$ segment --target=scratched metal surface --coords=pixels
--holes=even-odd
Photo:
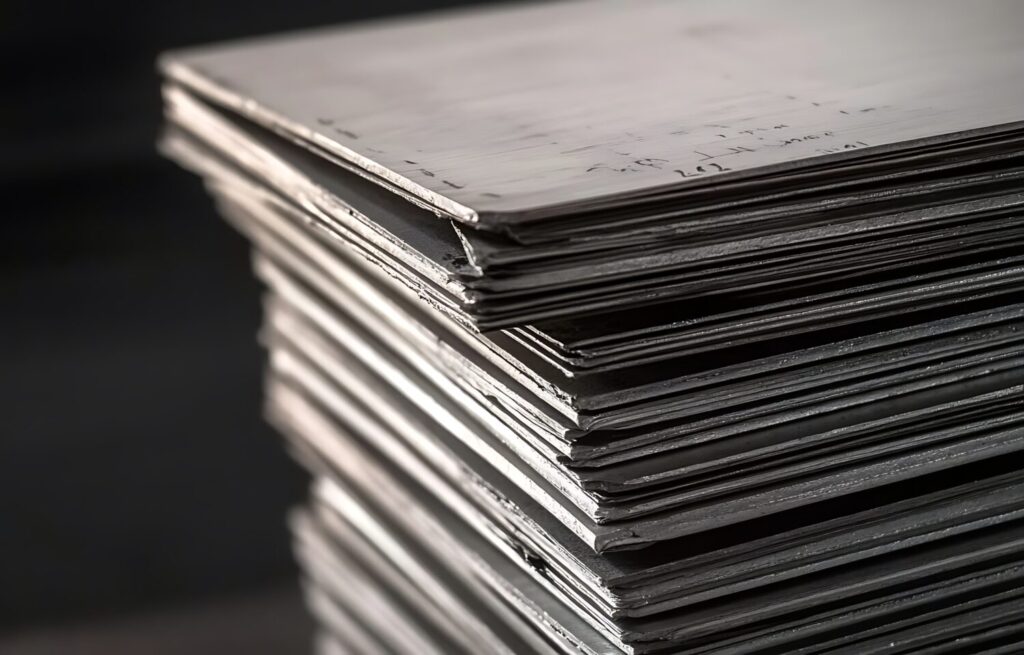
[[[268,412],[305,464],[322,477],[311,518],[296,530],[314,607],[324,624],[394,650],[518,652],[789,652],[811,642],[852,649],[891,637],[914,647],[1019,617],[1024,588],[1021,454],[1024,450],[1020,208],[1024,134],[1024,39],[1017,34],[1024,6],[1000,0],[867,2],[653,1],[549,4],[308,33],[188,52],[167,57],[168,152],[203,176],[224,215],[255,244],[255,274],[267,285]],[[495,631],[494,600],[517,619],[504,636]],[[651,295],[672,289],[676,302],[650,305]],[[617,312],[579,317],[592,301]],[[355,569],[352,586],[338,585],[340,572]],[[473,580],[472,594],[450,593]],[[356,629],[340,618],[366,617]]]
[[[1024,5],[1013,0],[868,0],[691,1],[687,2],[617,2],[545,4],[317,31],[184,52],[164,59],[166,73],[262,121],[273,123],[351,161],[466,221],[510,221],[534,211],[609,196],[634,194],[850,152],[875,151],[893,144],[1024,121],[1024,85],[1019,83],[1024,60]]]
[[[556,364],[579,373],[601,364],[593,353],[566,353],[574,341],[598,338],[594,331],[633,330],[642,316],[653,331],[664,331],[656,307],[634,313],[632,305],[685,297],[687,301],[673,306],[710,314],[746,286],[755,285],[763,297],[771,287],[775,296],[814,294],[812,288],[792,288],[794,278],[810,278],[813,268],[828,268],[831,282],[845,281],[844,288],[878,278],[885,269],[889,281],[943,259],[950,268],[961,263],[999,259],[1019,248],[1015,216],[1021,204],[1019,173],[997,161],[998,169],[967,177],[944,171],[941,183],[911,184],[917,190],[939,187],[894,203],[893,187],[887,184],[856,196],[854,208],[826,211],[833,201],[814,200],[800,212],[792,204],[785,213],[775,206],[768,212],[786,216],[786,225],[774,225],[766,235],[757,213],[737,225],[729,213],[701,218],[695,225],[712,243],[693,243],[693,235],[647,234],[651,243],[572,254],[565,243],[527,249],[548,251],[547,260],[531,256],[528,265],[481,270],[474,263],[480,232],[454,230],[449,223],[432,219],[428,211],[312,152],[205,105],[176,87],[165,89],[169,117],[188,134],[188,145],[172,145],[182,139],[168,138],[165,148],[209,178],[212,165],[236,187],[255,188],[250,177],[263,181],[286,202],[309,214],[316,225],[355,241],[383,267],[458,321],[491,328],[508,322],[545,321],[519,338],[534,341],[534,333],[557,348],[549,355]],[[582,311],[622,310],[628,304],[631,327],[612,314],[589,324],[574,320]],[[801,254],[799,250],[827,238],[815,255]],[[498,253],[524,250],[504,242]],[[546,343],[526,344],[541,353]],[[957,193],[957,202],[949,202],[949,193]],[[595,291],[595,279],[605,285]],[[993,196],[995,182],[1002,191]]]

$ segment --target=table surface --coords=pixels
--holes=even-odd
[[[72,653],[79,655],[134,655],[138,653],[153,655],[197,655],[229,653],[245,653],[252,655],[311,652],[313,622],[307,613],[297,586],[284,584],[248,593],[159,609],[127,613],[92,621],[38,626],[0,637],[0,654],[49,655]]]

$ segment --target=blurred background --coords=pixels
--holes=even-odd
[[[301,652],[307,648],[309,625],[301,605],[284,524],[285,511],[305,493],[305,479],[260,417],[259,289],[250,275],[246,243],[217,218],[198,180],[158,157],[153,147],[162,115],[154,59],[165,49],[257,34],[445,8],[470,2],[378,0],[372,3],[307,0],[241,3],[7,0],[0,5],[0,185],[2,189],[0,315],[0,653],[141,653]]]

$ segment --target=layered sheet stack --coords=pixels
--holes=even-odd
[[[266,283],[267,413],[315,476],[310,502],[290,522],[326,653],[620,653],[1019,652],[1024,642],[1024,89],[1024,4],[1013,1],[695,1],[543,4],[312,32],[173,54],[164,59],[167,154],[201,175],[223,214],[253,242],[256,274]]]

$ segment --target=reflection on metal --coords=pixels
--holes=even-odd
[[[311,502],[291,518],[311,608],[324,628],[322,652],[511,653],[606,653],[911,652],[972,635],[971,648],[1011,653],[1020,639],[1024,601],[1024,222],[1024,4],[1008,1],[694,2],[562,3],[463,13],[265,39],[165,56],[166,153],[202,177],[225,217],[253,242],[255,272],[267,287],[263,341],[268,351],[267,414],[315,477]]]

